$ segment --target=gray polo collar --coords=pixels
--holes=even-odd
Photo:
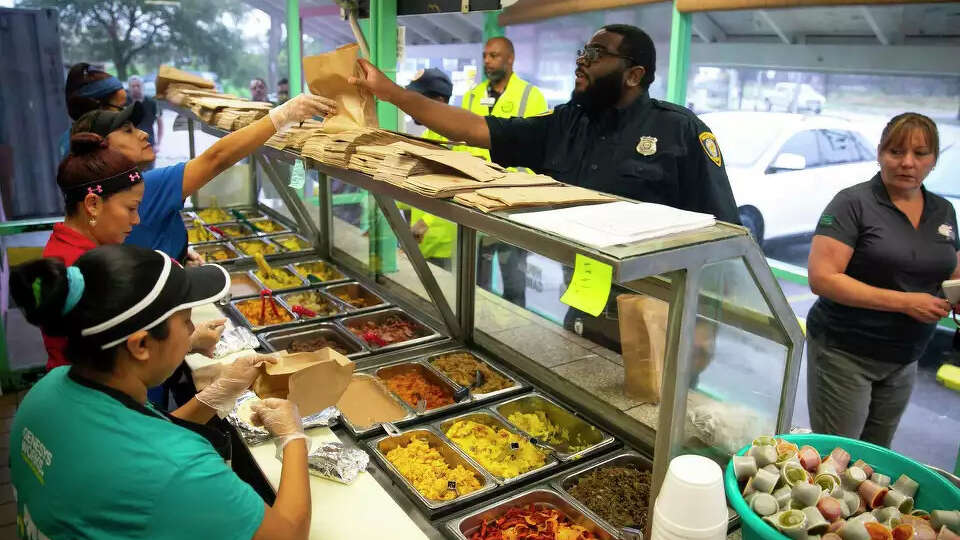
[[[895,205],[892,201],[881,177],[881,173],[878,171],[871,181],[871,189],[878,203],[902,213]],[[924,207],[921,216],[921,223],[925,220],[931,210],[931,202],[925,187],[921,185],[921,190],[924,201]]]

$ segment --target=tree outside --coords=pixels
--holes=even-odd
[[[59,11],[63,60],[67,65],[82,61],[103,65],[124,82],[130,75],[155,73],[161,64],[170,64],[182,69],[215,74],[224,91],[246,96],[250,78],[265,77],[267,70],[266,38],[269,22],[261,30],[250,17],[254,10],[240,0],[183,0],[176,2],[164,2],[141,0],[21,0],[17,7],[53,7]],[[285,72],[285,50],[278,59],[278,72]]]

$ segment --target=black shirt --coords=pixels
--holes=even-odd
[[[918,228],[914,229],[908,218],[892,202],[878,172],[872,180],[841,190],[823,212],[814,234],[831,237],[854,249],[844,274],[872,286],[904,292],[922,292],[941,296],[941,283],[950,277],[957,264],[957,252],[960,248],[957,237],[957,221],[953,206],[946,200],[923,189],[924,205]],[[891,363],[907,364],[918,359],[935,331],[936,323],[922,323],[905,314],[852,307],[821,297],[808,314],[808,330],[811,336],[825,341],[827,345],[855,354]]]
[[[716,140],[707,126],[688,109],[651,98],[645,93],[624,109],[613,108],[590,115],[581,106],[568,103],[557,107],[552,113],[526,118],[486,118],[490,133],[492,160],[505,166],[522,166],[551,176],[564,182],[636,200],[663,204],[686,210],[708,213],[723,221],[739,223],[737,209]]]

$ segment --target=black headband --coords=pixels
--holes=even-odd
[[[93,181],[63,190],[63,196],[66,205],[71,205],[83,201],[88,194],[93,194],[105,198],[113,194],[131,187],[143,181],[141,171],[136,166],[128,170],[110,177]]]

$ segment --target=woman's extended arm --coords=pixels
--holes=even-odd
[[[330,99],[309,94],[302,94],[271,110],[269,115],[262,118],[249,125],[222,138],[197,157],[187,162],[184,172],[183,183],[183,195],[184,199],[190,196],[222,172],[254,151],[279,130],[289,124],[316,116],[329,116],[336,113],[336,103]]]

